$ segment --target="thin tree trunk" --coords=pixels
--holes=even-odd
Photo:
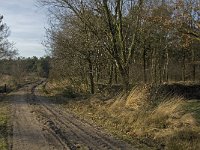
[[[95,90],[94,83],[93,68],[92,62],[90,58],[88,58],[89,68],[89,74],[90,86],[90,90],[91,94],[94,94]]]
[[[168,80],[169,76],[168,68],[169,64],[169,53],[167,48],[166,51],[166,58],[165,71],[165,80],[168,84],[168,82],[169,78]]]
[[[108,84],[111,85],[113,80],[113,71],[114,67],[113,69],[113,63],[110,67],[109,82]]]
[[[146,68],[146,49],[144,47],[143,54],[143,75],[144,83],[148,82],[147,81]]]
[[[194,63],[192,67],[193,69],[192,73],[193,81],[197,80],[196,79],[196,65]]]
[[[157,69],[156,60],[156,56],[155,52],[156,54],[155,49],[153,49],[152,56],[151,66],[152,64],[151,69],[151,71],[152,83],[156,83],[157,82],[157,78],[156,80],[157,76]]]
[[[155,64],[154,71],[154,81],[156,85],[157,83],[157,65],[155,61],[155,63],[154,66]],[[156,59],[155,60],[156,62]]]
[[[118,84],[118,75],[117,68],[114,64],[114,74],[115,80],[115,84]]]
[[[159,67],[159,82],[161,85],[162,81],[162,67],[161,66],[162,64],[160,62]]]
[[[96,73],[96,83],[100,82],[99,81],[100,72],[99,69],[99,65],[97,65],[95,69]]]
[[[186,56],[185,51],[183,48],[183,52],[182,65],[182,79],[185,83],[186,78],[185,77],[185,71],[186,67],[185,62],[185,56],[186,58],[185,54]]]
[[[195,58],[195,54],[193,49],[192,52],[192,78],[194,82],[196,79],[196,71]]]

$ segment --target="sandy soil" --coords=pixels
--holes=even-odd
[[[36,85],[32,84],[22,88],[16,92],[11,93],[9,96],[12,103],[12,117],[11,121],[12,125],[12,135],[10,138],[10,149],[15,150],[50,150],[54,149],[59,150],[67,150],[69,149],[74,150],[78,149],[85,150],[116,150],[120,149],[125,150],[130,150],[135,148],[123,141],[118,140],[95,127],[82,120],[78,119],[74,114],[72,114],[63,108],[58,104],[52,103],[48,98],[40,96],[39,92],[35,90]]]

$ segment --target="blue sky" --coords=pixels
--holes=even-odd
[[[44,39],[45,35],[45,25],[47,28],[47,17],[45,11],[45,10],[40,7],[36,7],[36,1],[34,0],[0,0],[0,12],[4,17],[3,22],[7,24],[10,28],[11,34],[9,38],[10,41],[15,43],[15,47],[19,50],[19,55],[25,57],[30,57],[35,56],[40,57],[45,55],[45,47],[41,44]]]

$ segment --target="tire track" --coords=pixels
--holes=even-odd
[[[116,150],[121,149],[125,150],[127,149],[129,150],[134,149],[132,146],[122,141],[117,140],[110,136],[103,133],[99,131],[89,124],[86,123],[81,121],[68,112],[63,110],[59,108],[55,105],[49,104],[48,99],[42,98],[37,96],[36,87],[36,86],[32,89],[32,93],[34,98],[34,102],[38,104],[41,107],[40,112],[38,111],[43,118],[42,119],[51,131],[55,134],[62,140],[67,144],[70,149],[77,149],[83,147],[86,149],[103,150]]]
[[[43,130],[43,126],[39,121],[38,123],[37,118],[34,113],[33,115],[33,110],[31,106],[29,104],[29,99],[31,92],[31,90],[34,84],[32,84],[23,87],[14,92],[10,93],[7,98],[11,101],[12,109],[12,115],[11,119],[10,124],[12,127],[9,139],[9,149],[14,150],[23,150],[21,149],[28,150],[65,150],[69,149],[66,144],[61,141],[63,140],[58,140],[54,134],[48,131]]]

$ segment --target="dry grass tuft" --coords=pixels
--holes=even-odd
[[[138,110],[143,107],[146,106],[146,105],[148,101],[148,95],[149,89],[146,87],[136,87],[135,89],[134,87],[128,96],[126,100],[125,106],[128,108],[131,108],[135,110]]]

